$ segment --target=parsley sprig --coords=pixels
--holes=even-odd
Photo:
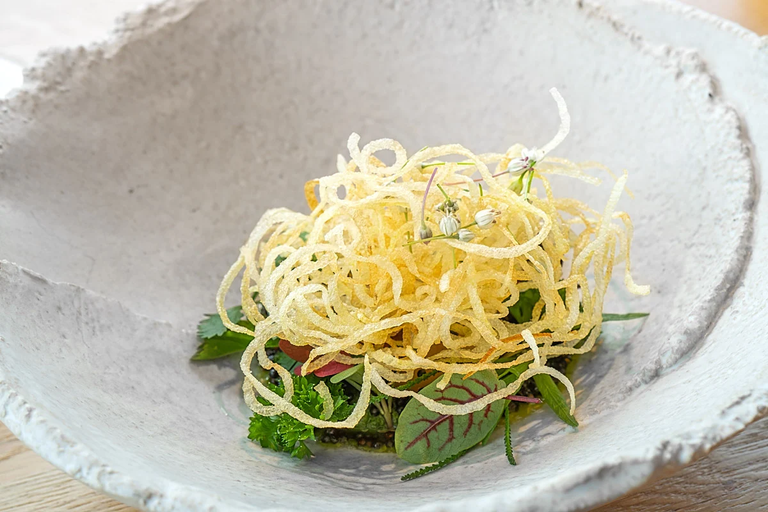
[[[196,353],[192,356],[192,360],[198,361],[215,359],[229,355],[243,352],[253,338],[244,334],[228,330],[222,321],[218,314],[209,314],[198,324],[197,335],[201,339],[201,343]],[[252,324],[243,318],[242,306],[235,306],[226,310],[229,318],[232,322],[246,327],[253,328]]]
[[[281,452],[286,452],[299,459],[311,457],[312,453],[305,443],[307,439],[315,440],[315,427],[305,424],[284,413],[279,415],[268,417],[255,414],[251,418],[248,438],[266,448]],[[322,380],[314,376],[306,376],[293,375],[294,393],[291,403],[314,418],[321,418],[324,410],[324,400],[314,387]],[[326,380],[327,385],[334,402],[334,406],[330,421],[342,421],[351,413],[353,408],[340,383],[332,383]],[[282,381],[279,385],[268,384],[274,392],[282,396],[285,391]],[[262,398],[258,398],[265,405],[269,404]]]

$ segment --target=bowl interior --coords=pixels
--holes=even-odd
[[[38,272],[59,285],[5,263],[0,268],[0,373],[29,403],[47,412],[70,438],[86,447],[97,459],[147,490],[171,482],[191,507],[204,495],[236,508],[346,509],[395,510],[481,497],[501,488],[521,488],[562,476],[566,468],[586,467],[627,446],[643,446],[642,432],[612,431],[613,412],[632,402],[639,389],[687,354],[715,319],[744,262],[753,179],[735,116],[721,101],[695,54],[653,48],[594,8],[567,1],[496,3],[476,1],[443,3],[306,3],[298,2],[197,2],[175,23],[156,23],[153,30],[114,48],[107,57],[96,51],[70,61],[60,84],[17,95],[0,121],[0,232],[4,233],[0,257]],[[585,359],[577,372],[580,430],[576,434],[543,409],[517,425],[516,443],[521,467],[508,468],[499,439],[432,477],[400,485],[398,478],[408,467],[392,456],[345,450],[319,450],[315,459],[301,463],[256,447],[245,439],[247,415],[239,396],[240,378],[234,362],[191,364],[196,320],[212,309],[216,287],[251,228],[266,209],[282,205],[303,211],[303,183],[331,171],[352,130],[367,140],[392,136],[413,152],[424,145],[458,142],[478,153],[503,150],[515,141],[531,146],[544,144],[557,129],[556,108],[546,89],[559,87],[572,112],[572,133],[556,154],[575,160],[597,160],[617,170],[628,169],[635,199],[619,203],[634,218],[633,271],[638,281],[652,285],[651,297],[629,298],[619,280],[612,287],[606,311],[651,311],[647,321],[606,328],[599,350]],[[611,177],[599,188],[558,182],[558,192],[577,196],[599,210],[607,199]],[[54,62],[47,73],[62,73],[62,62]]]

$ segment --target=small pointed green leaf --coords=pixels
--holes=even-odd
[[[620,321],[625,321],[647,317],[651,313],[635,313],[617,314],[603,313],[602,318],[602,323]]]
[[[551,376],[547,374],[536,374],[533,378],[536,385],[541,395],[543,400],[557,415],[561,419],[570,426],[578,427],[578,423],[574,416],[570,414],[570,408]]]
[[[354,375],[364,368],[362,364],[358,364],[332,376],[329,380],[333,383],[338,383]]]

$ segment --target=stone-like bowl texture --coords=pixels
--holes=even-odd
[[[768,351],[761,350],[765,305],[760,292],[768,251],[758,232],[765,219],[757,177],[761,149],[750,147],[749,135],[768,140],[768,53],[755,36],[665,2],[622,0],[606,9],[585,1],[340,2],[199,0],[165,4],[128,19],[112,40],[94,48],[61,53],[28,75],[28,86],[0,105],[0,384],[0,419],[39,453],[83,481],[126,502],[151,510],[571,510],[598,504],[694,459],[763,413],[768,399]],[[634,275],[654,290],[648,298],[631,298],[617,281],[606,306],[612,312],[651,311],[648,320],[606,329],[603,343],[577,370],[578,432],[542,409],[516,426],[517,467],[508,466],[500,438],[429,477],[402,484],[398,477],[412,468],[392,455],[320,449],[310,461],[295,461],[248,443],[236,361],[192,365],[196,322],[212,308],[217,284],[262,211],[279,205],[303,209],[303,182],[331,172],[350,132],[358,131],[365,140],[393,136],[413,152],[423,145],[458,142],[478,152],[503,150],[516,140],[530,146],[543,144],[557,128],[556,109],[546,90],[558,86],[573,113],[572,135],[557,151],[558,156],[601,161],[617,170],[628,169],[635,199],[620,203],[635,218]],[[597,189],[557,182],[559,192],[573,194],[600,208],[607,198],[611,178]],[[654,28],[664,22],[702,35],[674,41],[682,47],[701,46],[702,51],[664,46]],[[708,41],[717,36],[740,46],[731,64]],[[632,28],[645,23],[649,39]],[[748,112],[742,121],[730,103]],[[643,21],[650,12],[659,22]]]

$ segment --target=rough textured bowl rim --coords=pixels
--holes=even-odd
[[[768,383],[763,383],[721,411],[706,425],[700,426],[641,450],[619,456],[549,480],[546,485],[527,487],[523,494],[520,489],[499,490],[479,499],[473,499],[472,505],[480,510],[498,509],[513,500],[521,511],[544,507],[554,509],[581,509],[607,502],[659,477],[672,472],[707,454],[713,448],[737,434],[754,421],[768,414]],[[63,433],[48,411],[34,406],[10,386],[0,373],[0,418],[13,434],[55,466],[93,488],[127,503],[149,510],[214,510],[222,508],[223,502],[213,494],[164,479],[150,486],[106,465],[84,445],[71,439]],[[15,96],[34,97],[55,86],[48,77],[54,76],[60,60],[86,60],[90,58],[108,58],[133,41],[187,17],[205,0],[166,0],[137,13],[124,16],[107,39],[84,48],[59,50],[42,54],[34,67],[25,71],[25,84],[9,100],[0,100],[0,111],[13,104]],[[698,19],[730,33],[756,47],[768,46],[768,37],[763,38],[737,24],[671,0],[642,0],[647,3],[660,5],[673,13]],[[39,274],[19,267],[21,271],[43,279]],[[418,510],[439,510],[436,506],[426,505]],[[641,35],[628,28],[624,28],[633,36],[642,39]],[[2,261],[2,265],[17,266],[13,263]],[[277,511],[286,509],[270,508],[264,510]]]

